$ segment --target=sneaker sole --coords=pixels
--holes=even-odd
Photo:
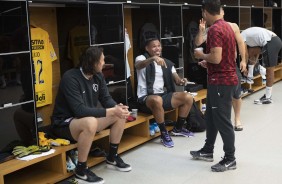
[[[116,170],[124,172],[128,172],[132,170],[132,168],[131,167],[125,168],[120,168],[116,166],[109,163],[107,163],[107,168]]]
[[[171,135],[176,136],[190,137],[193,137],[195,135],[186,135],[179,133],[175,132],[171,132]]]
[[[194,160],[201,160],[209,162],[213,162],[215,160],[212,158],[208,158],[195,156],[191,154],[190,154]]]
[[[269,104],[274,103],[272,102],[254,102],[254,104],[258,105]]]
[[[79,184],[103,184],[106,182],[104,180],[96,182],[91,182],[87,181],[77,178],[75,178],[75,181]]]
[[[214,160],[215,159],[201,157],[193,157],[193,156],[191,157],[195,160],[201,160],[209,162],[213,162]]]
[[[163,144],[165,147],[170,148],[174,147],[174,145],[170,146],[165,144],[162,140],[161,138],[162,145]]]
[[[222,172],[230,170],[234,170],[238,167],[234,166],[232,167],[230,167],[221,169],[217,169],[211,168],[212,172]]]

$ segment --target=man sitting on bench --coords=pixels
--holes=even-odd
[[[182,126],[183,125],[189,113],[191,107],[193,103],[193,97],[189,93],[185,92],[175,92],[175,88],[174,83],[178,85],[184,85],[188,82],[186,78],[181,79],[176,72],[174,65],[171,61],[161,57],[162,47],[158,38],[157,37],[146,41],[145,46],[145,54],[136,57],[135,64],[137,71],[137,77],[138,81],[137,92],[139,107],[141,111],[148,112],[152,113],[160,129],[161,133],[161,140],[164,146],[171,148],[175,145],[172,140],[165,127],[164,112],[170,110],[178,108],[179,110],[178,119],[172,131],[172,135],[189,137],[194,135]],[[167,90],[165,92],[164,86]]]
[[[75,174],[76,180],[82,183],[104,183],[103,179],[95,175],[86,165],[88,155],[96,132],[101,131],[108,127],[110,128],[109,142],[110,141],[109,153],[106,159],[107,165],[121,171],[131,171],[131,166],[123,162],[117,153],[119,144],[124,130],[126,119],[129,115],[128,107],[124,105],[116,103],[109,94],[109,92],[103,75],[101,74],[104,63],[104,55],[102,49],[97,47],[90,47],[85,52],[80,59],[80,68],[75,68],[65,72],[61,80],[52,117],[52,130],[55,136],[77,142],[78,152],[78,163],[76,167]],[[99,101],[103,107],[99,108],[97,105]]]

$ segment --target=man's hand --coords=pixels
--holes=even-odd
[[[127,119],[127,118],[130,114],[130,112],[128,110],[128,106],[124,105],[120,103],[121,104],[116,105],[113,109],[114,109],[114,115],[117,116],[122,119]]]
[[[198,62],[198,65],[202,66],[203,68],[207,68],[207,61],[205,60],[201,60],[203,61]]]
[[[189,83],[188,82],[187,78],[182,78],[180,81],[179,85],[184,86],[185,86]]]
[[[203,59],[204,55],[203,51],[201,50],[194,49],[194,55],[196,59]]]
[[[245,61],[241,61],[240,64],[240,71],[243,73],[247,71],[246,66],[246,62]]]
[[[200,18],[199,25],[199,30],[201,34],[204,34],[206,29],[206,21],[202,18],[201,20]]]
[[[167,67],[167,66],[164,59],[158,56],[153,56],[154,60],[157,64],[157,65],[164,66],[166,69]]]

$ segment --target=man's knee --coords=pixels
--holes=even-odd
[[[154,96],[149,96],[151,97],[147,98],[147,103],[146,103],[148,107],[149,108],[154,109],[152,108],[157,108],[162,107],[163,103],[163,101],[161,97],[156,95],[152,95]]]
[[[186,99],[190,102],[188,103],[193,103],[193,96],[187,93],[186,94],[186,95],[188,99]]]
[[[95,134],[97,130],[98,124],[98,122],[96,118],[94,117],[85,117],[87,118],[83,118],[83,123],[81,123],[81,129],[82,127],[83,131],[86,131],[92,134]]]
[[[192,95],[188,94],[190,93],[182,92],[182,98],[184,103],[187,104],[191,105],[193,103],[193,99]]]

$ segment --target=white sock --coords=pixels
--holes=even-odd
[[[248,65],[248,76],[246,77],[251,78],[253,78],[253,74],[254,68],[255,65]]]
[[[272,87],[267,87],[266,85],[266,98],[271,98],[272,94]]]
[[[261,65],[259,65],[259,69],[260,75],[265,76],[266,74],[266,68]]]

